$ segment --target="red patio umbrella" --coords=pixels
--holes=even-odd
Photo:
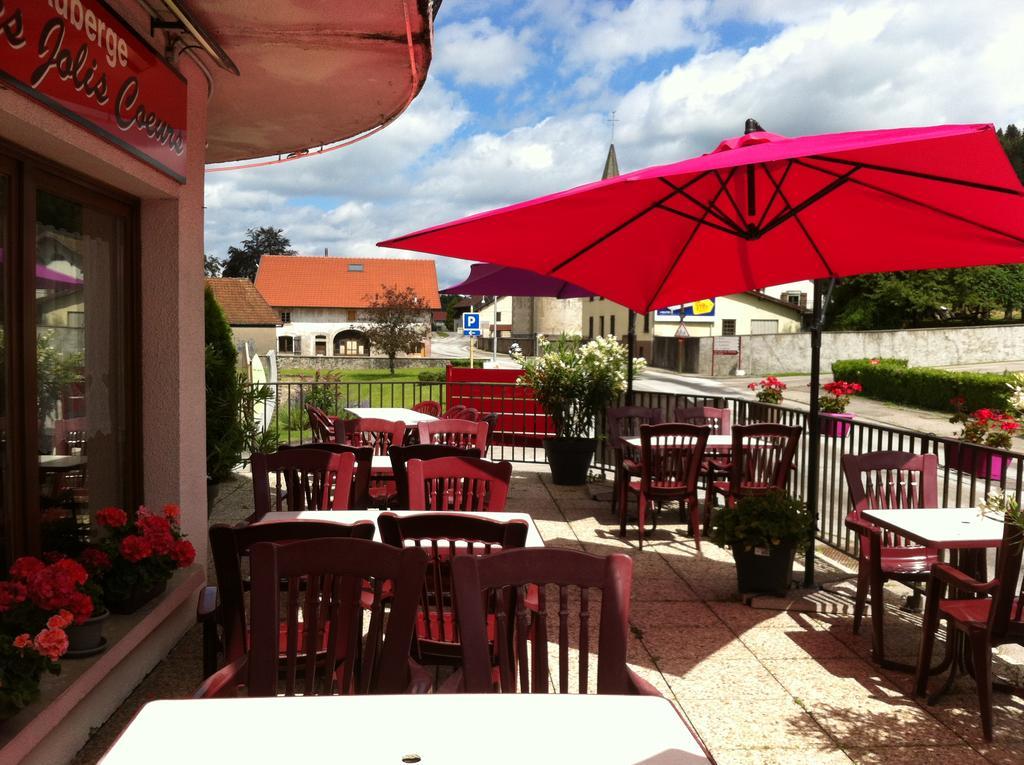
[[[514,266],[561,278],[638,311],[809,278],[819,280],[866,273],[1024,262],[1024,191],[1000,145],[992,125],[958,125],[856,132],[789,138],[764,131],[754,120],[748,120],[746,134],[723,141],[711,153],[673,164],[649,168],[391,239],[380,245]],[[808,505],[816,510],[819,431],[817,396],[811,394]],[[820,366],[821,282],[816,280],[812,334],[812,391],[816,390]]]

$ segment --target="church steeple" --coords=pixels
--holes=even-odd
[[[604,167],[602,179],[607,179],[620,175],[614,143],[611,143],[609,147],[608,153]]]

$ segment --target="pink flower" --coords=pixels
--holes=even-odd
[[[13,646],[18,649],[24,649],[32,645],[32,641],[30,633],[23,633],[14,638],[13,642]]]
[[[65,609],[61,609],[58,614],[51,616],[46,623],[47,628],[52,629],[63,629],[71,625],[75,620],[73,614]]]
[[[33,642],[35,650],[41,655],[47,657],[52,661],[56,661],[67,651],[68,645],[68,638],[63,629],[46,628],[37,634]]]

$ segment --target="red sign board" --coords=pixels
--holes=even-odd
[[[0,78],[18,89],[181,182],[185,181],[187,137],[187,82],[101,0],[0,0]]]

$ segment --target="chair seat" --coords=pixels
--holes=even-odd
[[[882,547],[881,568],[884,575],[891,577],[912,576],[923,579],[927,578],[932,565],[940,560],[937,549],[918,546],[906,547]],[[870,557],[865,548],[864,560],[868,561]]]
[[[983,628],[987,622],[993,601],[991,597],[966,599],[944,600],[940,602],[939,608],[940,616],[949,618],[961,624]],[[1020,607],[1020,598],[1015,598],[1010,611],[1011,615],[1017,614]],[[1024,624],[1017,619],[1017,624]]]
[[[751,482],[742,484],[741,491],[750,493],[765,492],[775,488],[775,484],[766,482],[760,483],[755,483]],[[714,481],[713,486],[716,491],[727,494],[730,492],[730,481]]]
[[[675,491],[681,494],[687,493],[686,488],[683,484],[676,482],[651,481],[651,487],[653,490],[670,491]],[[641,486],[641,479],[635,479],[629,481],[628,490],[639,493]]]
[[[631,475],[640,475],[642,471],[642,467],[640,463],[636,461],[628,459],[624,459],[622,463],[623,469],[625,472]]]

